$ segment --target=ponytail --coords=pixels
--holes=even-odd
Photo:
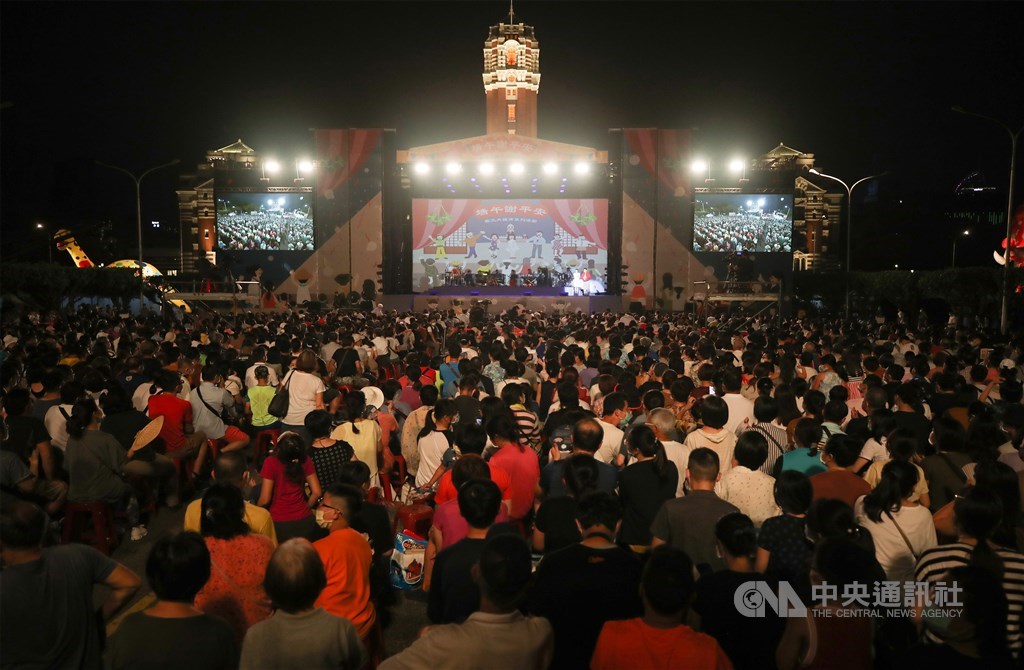
[[[892,513],[899,510],[903,499],[907,498],[912,492],[917,483],[918,475],[917,468],[910,463],[892,460],[883,467],[881,479],[877,487],[865,496],[864,503],[865,512],[868,518],[877,523],[882,521],[883,513]]]
[[[651,427],[645,424],[639,424],[630,432],[629,445],[645,458],[652,459],[659,480],[664,483],[669,479],[675,467],[668,459],[663,445],[656,437]]]
[[[286,432],[279,437],[274,454],[283,465],[286,478],[297,485],[304,485],[306,479],[303,465],[307,459],[305,443],[301,436],[293,432]]]
[[[421,439],[437,430],[436,422],[438,417],[454,417],[457,412],[457,407],[454,401],[450,399],[441,399],[427,413],[424,426],[416,438]]]
[[[66,421],[66,429],[70,437],[77,439],[83,438],[86,428],[93,422],[93,416],[97,409],[95,402],[91,400],[78,400],[73,406],[71,414]]]

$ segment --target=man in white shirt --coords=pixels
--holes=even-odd
[[[742,380],[739,372],[730,370],[723,374],[722,383],[724,393],[722,397],[729,409],[729,417],[724,429],[737,434],[754,426],[755,421],[752,402],[741,394]]]
[[[647,425],[651,427],[657,438],[663,445],[667,457],[676,467],[679,473],[676,497],[682,496],[686,470],[692,448],[669,438],[676,432],[676,423],[675,416],[670,410],[663,408],[657,408],[650,411],[647,416]]]
[[[338,340],[338,335],[337,331],[329,331],[326,336],[326,343],[320,348],[320,357],[325,361],[330,361],[335,353],[340,347]]]
[[[627,417],[627,402],[624,395],[614,391],[604,398],[604,415],[598,420],[604,432],[602,444],[595,456],[596,459],[608,464],[620,466],[624,463],[624,457],[620,454],[625,432],[618,427]]]
[[[765,519],[782,514],[775,501],[774,492],[775,479],[759,470],[766,460],[768,453],[767,441],[764,435],[756,431],[747,431],[739,437],[734,451],[733,466],[716,484],[715,491],[723,499],[735,505],[742,512],[751,518],[755,526],[760,527]]]
[[[252,357],[253,364],[246,370],[245,379],[245,385],[246,389],[252,388],[258,385],[255,375],[256,368],[262,365],[267,367],[269,372],[268,384],[276,388],[280,382],[273,366],[269,366],[266,361],[268,353],[267,347],[263,345],[259,345],[253,350]]]

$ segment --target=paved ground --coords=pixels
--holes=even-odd
[[[113,633],[122,618],[128,613],[146,608],[155,600],[145,578],[145,566],[146,558],[154,543],[161,537],[181,530],[184,513],[184,504],[179,510],[162,509],[148,524],[149,534],[140,541],[132,541],[126,537],[115,551],[113,557],[137,573],[143,580],[143,586],[128,605],[108,626],[108,635]],[[418,592],[401,592],[397,594],[397,603],[383,619],[387,623],[384,631],[385,649],[388,656],[405,648],[415,640],[422,626],[427,625],[426,610],[426,594]],[[98,587],[97,602],[102,599],[103,587]]]

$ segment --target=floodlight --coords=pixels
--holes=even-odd
[[[583,162],[577,162],[574,166],[574,172],[579,175],[584,175],[590,173],[590,164]]]
[[[730,171],[734,173],[740,173],[744,171],[745,163],[742,159],[738,159],[738,158],[731,161],[729,165]]]
[[[461,173],[462,169],[462,164],[455,162],[450,162],[446,164],[446,172],[450,175],[455,175]]]
[[[311,161],[307,159],[303,159],[298,162],[298,168],[301,173],[312,173],[314,170],[314,165]]]
[[[264,164],[265,170],[270,173],[276,173],[280,171],[280,164],[276,160],[272,159],[268,159]]]
[[[548,162],[543,165],[543,170],[545,174],[550,175],[555,175],[558,171],[558,165],[552,162]]]
[[[430,167],[428,163],[423,162],[419,162],[414,165],[414,169],[417,174],[424,175],[430,173]]]
[[[522,175],[525,171],[525,167],[522,163],[516,162],[509,165],[509,171],[514,175]]]
[[[494,163],[486,162],[479,165],[479,170],[480,174],[486,175],[490,175],[494,173],[495,169]]]
[[[708,165],[705,161],[701,160],[695,160],[691,165],[691,171],[696,174],[705,173],[708,169]]]

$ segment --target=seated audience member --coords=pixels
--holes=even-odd
[[[709,395],[703,398],[698,405],[701,419],[701,427],[689,433],[684,441],[684,446],[693,449],[702,447],[711,449],[717,454],[720,465],[720,474],[725,475],[732,466],[733,454],[736,442],[736,433],[726,429],[725,426],[729,419],[730,408],[722,398]]]
[[[499,534],[485,541],[477,561],[470,570],[470,578],[477,584],[480,596],[478,608],[462,623],[428,627],[410,647],[386,660],[379,666],[381,670],[418,670],[443,667],[447,670],[474,670],[481,668],[500,670],[552,667],[553,639],[551,625],[544,618],[525,616],[516,609],[525,594],[531,575],[530,550],[521,538],[512,534]]]
[[[876,551],[876,556],[890,581],[913,581],[916,558],[938,543],[931,513],[924,507],[910,499],[917,481],[918,473],[912,464],[898,461],[890,461],[883,469],[881,479],[877,487],[857,501],[854,509],[858,522],[871,533]]]
[[[582,495],[576,506],[576,519],[583,535],[580,542],[546,555],[539,565],[528,601],[529,612],[550,620],[555,636],[554,668],[587,668],[602,625],[609,620],[635,617],[643,611],[638,595],[640,563],[636,556],[615,544],[616,534],[622,519],[622,505],[613,495],[605,492],[595,492]],[[572,472],[577,463],[571,461],[566,472]]]
[[[325,410],[316,409],[308,413],[304,420],[304,425],[311,438],[308,453],[312,461],[317,478],[322,488],[328,487],[337,481],[338,472],[343,465],[353,461],[355,456],[352,446],[344,440],[337,440],[330,437],[332,430],[332,415]]]
[[[857,499],[871,491],[871,486],[863,479],[849,470],[857,461],[861,446],[857,439],[838,433],[829,438],[820,457],[827,468],[826,472],[816,474],[809,478],[813,490],[812,500],[831,498],[839,499],[853,507]]]
[[[147,398],[148,417],[153,420],[158,416],[164,416],[164,421],[160,434],[167,456],[176,459],[194,458],[192,477],[197,479],[201,476],[209,447],[206,436],[194,428],[192,407],[189,401],[178,396],[184,386],[182,380],[176,372],[162,369],[154,376],[155,392]]]
[[[281,434],[274,452],[265,460],[261,471],[262,481],[258,504],[269,509],[279,543],[296,536],[308,539],[317,539],[321,534],[311,508],[321,496],[321,487],[311,460],[306,456],[306,446],[300,434],[288,431]],[[306,493],[307,483],[311,493]]]
[[[1005,626],[1007,647],[1018,658],[1022,647],[1021,621],[1024,598],[1024,555],[1013,549],[1000,546],[992,541],[1003,515],[1003,504],[997,493],[977,487],[972,487],[954,501],[954,523],[957,530],[957,541],[952,544],[935,546],[923,552],[916,564],[915,581],[933,583],[948,581],[948,571],[965,566],[973,566],[986,571],[1001,584],[1001,588],[1011,604]],[[955,631],[926,625],[924,639],[935,644],[951,640],[956,645]]]
[[[100,430],[113,435],[126,453],[130,451],[132,455],[122,466],[125,474],[144,477],[158,484],[165,494],[168,506],[176,506],[180,502],[178,492],[179,483],[174,462],[166,456],[155,451],[156,442],[133,449],[136,435],[151,421],[145,414],[134,409],[131,404],[130,399],[120,387],[113,387],[100,400],[104,415],[100,425]]]
[[[488,479],[481,478],[468,480],[458,491],[458,510],[469,526],[466,537],[438,553],[432,568],[427,614],[433,623],[446,623],[461,622],[476,610],[479,594],[477,586],[469,577],[473,565],[478,562],[489,530],[495,521],[501,506],[500,492],[495,484]]]
[[[719,644],[711,636],[696,632],[684,623],[694,590],[693,564],[684,551],[668,547],[659,547],[651,552],[642,575],[640,591],[644,609],[643,617],[604,623],[589,667],[593,670],[617,670],[624,668],[672,669],[684,664],[690,667],[717,670],[727,670],[733,667]]]
[[[812,547],[805,535],[806,515],[812,501],[813,490],[807,477],[798,471],[784,471],[776,481],[774,493],[776,503],[782,511],[780,515],[767,519],[762,525],[758,538],[757,571],[788,581],[794,586],[806,584],[806,568],[812,552]]]
[[[767,607],[764,617],[748,618],[739,611],[734,602],[735,592],[745,583],[751,581],[766,582],[774,588],[778,581],[756,571],[757,532],[751,519],[745,515],[733,513],[722,517],[716,525],[717,547],[727,563],[727,569],[703,577],[698,581],[693,607],[698,628],[716,639],[737,670],[771,668],[775,665],[775,651],[785,627],[785,620]]]
[[[234,487],[241,491],[243,499],[247,497],[252,487],[250,472],[246,470],[245,455],[235,452],[227,452],[219,455],[213,464],[212,477],[215,483]],[[244,501],[244,519],[251,532],[269,538],[275,547],[277,544],[277,538],[270,512],[262,507]],[[201,532],[202,499],[192,501],[186,508],[183,525],[185,531]]]
[[[727,514],[739,511],[737,507],[719,498],[714,489],[720,477],[718,455],[715,451],[705,447],[698,447],[691,453],[686,473],[690,486],[690,492],[683,497],[670,500],[664,503],[652,523],[652,548],[664,544],[683,550],[691,557],[701,574],[725,568],[725,562],[716,553],[714,529],[718,520]]]
[[[63,508],[68,488],[65,482],[58,480],[48,481],[38,478],[22,460],[12,451],[0,450],[0,484],[3,488],[2,494],[2,502],[4,506],[16,500],[23,500],[36,503],[44,507],[46,513],[57,514]],[[0,441],[5,433],[7,427],[0,422]]]
[[[55,457],[49,434],[42,420],[30,414],[33,403],[29,390],[22,388],[13,388],[3,395],[3,408],[6,415],[7,434],[4,438],[4,450],[14,453],[26,467],[33,462],[38,463],[34,474],[42,480],[55,481],[56,467]],[[36,400],[37,405],[41,402]]]
[[[359,670],[364,668],[368,657],[355,627],[348,619],[331,614],[315,604],[328,581],[320,557],[315,549],[307,540],[297,538],[285,542],[274,552],[266,571],[264,587],[275,609],[273,616],[253,626],[247,634],[242,649],[240,668],[246,670],[329,667],[345,670]]]
[[[814,612],[809,611],[806,617],[790,617],[786,619],[786,627],[776,652],[777,667],[781,670],[793,670],[806,667],[853,670],[874,667],[872,642],[874,622],[865,610],[862,602],[837,597],[814,602]],[[841,595],[846,589],[872,583],[877,578],[875,562],[868,552],[856,544],[843,540],[825,540],[815,548],[810,578],[813,584],[835,585]]]
[[[678,472],[678,479],[675,497],[683,496],[683,486],[685,478],[685,472],[691,450],[680,442],[672,439],[677,433],[676,417],[671,410],[664,408],[652,409],[648,414],[646,424],[651,427],[664,449],[668,460],[672,462]]]
[[[328,582],[315,603],[329,613],[352,621],[364,642],[369,638],[376,616],[375,608],[370,598],[370,573],[372,558],[372,551],[368,541],[362,534],[351,527],[351,522],[359,513],[363,496],[361,489],[341,484],[335,484],[326,491],[316,513],[316,524],[329,531],[327,537],[317,541],[313,545],[320,557]]]
[[[750,429],[739,436],[734,453],[733,468],[716,484],[715,491],[724,500],[737,506],[740,511],[751,518],[758,527],[768,518],[779,514],[779,509],[774,500],[775,479],[762,471],[761,467],[768,454],[768,443],[763,434]]]
[[[618,484],[619,494],[623,504],[623,521],[619,536],[620,542],[644,551],[651,542],[650,525],[663,503],[675,497],[679,473],[666,456],[665,450],[649,426],[641,424],[631,430],[626,439],[632,463],[619,474]]]
[[[460,422],[455,438],[455,442],[458,449],[460,459],[468,456],[472,458],[481,458],[487,444],[487,437],[486,430],[481,426],[472,423]],[[457,496],[457,489],[453,483],[453,472],[450,467],[441,477],[434,498],[435,505],[439,506],[449,501],[454,501]],[[495,465],[489,464],[490,477],[499,487],[502,492],[502,497],[506,512],[510,509],[511,483],[508,473]]]
[[[821,461],[819,446],[823,434],[820,423],[816,419],[806,418],[801,418],[797,421],[794,431],[794,449],[785,453],[778,463],[777,467],[779,472],[790,471],[796,471],[808,477],[823,472],[827,469]]]
[[[190,532],[183,532],[157,541],[150,553],[146,563],[147,580],[157,598],[157,603],[143,611],[128,615],[119,625],[106,650],[107,666],[112,669],[191,668],[226,670],[237,667],[239,660],[239,647],[235,631],[222,619],[202,612],[193,605],[196,597],[211,576],[210,554],[201,536]]]
[[[98,668],[102,665],[96,601],[102,620],[107,621],[134,595],[141,583],[139,577],[128,568],[85,545],[77,544],[43,547],[49,524],[48,516],[37,506],[25,501],[5,501],[0,514],[0,553],[4,567],[0,574],[0,629],[3,635],[3,666],[15,668]],[[100,601],[93,600],[95,584],[107,585]]]
[[[600,462],[588,455],[576,454],[564,460],[562,472],[564,483],[568,491],[568,495],[546,498],[540,505],[536,514],[533,535],[533,548],[536,552],[551,553],[579,542],[581,538],[581,532],[577,523],[578,501],[586,494],[596,490]]]
[[[595,419],[584,417],[571,426],[568,447],[569,451],[560,451],[553,446],[550,456],[551,460],[543,469],[539,482],[540,491],[543,498],[565,496],[567,492],[563,474],[564,462],[568,456],[583,455],[594,459],[598,466],[597,489],[611,493],[615,491],[619,471],[613,466],[598,460],[594,457],[602,443],[603,431],[599,422]]]
[[[917,441],[913,435],[904,429],[896,429],[890,434],[885,446],[890,459],[910,463],[914,466],[918,473],[918,482],[911,497],[911,501],[918,502],[926,507],[930,507],[929,485],[924,470],[918,464],[921,458],[917,451]],[[881,478],[882,469],[889,461],[876,460],[872,462],[865,472],[863,481],[872,489],[877,486]],[[817,476],[811,480],[813,485]],[[862,492],[865,496],[867,491]]]
[[[201,502],[202,508],[201,532],[209,552],[212,568],[210,578],[195,599],[197,610],[223,618],[234,629],[239,645],[251,625],[270,617],[271,611],[262,584],[265,571],[275,547],[274,543],[265,536],[251,533],[245,518],[245,509],[241,490],[228,484],[215,483],[204,494]]]

